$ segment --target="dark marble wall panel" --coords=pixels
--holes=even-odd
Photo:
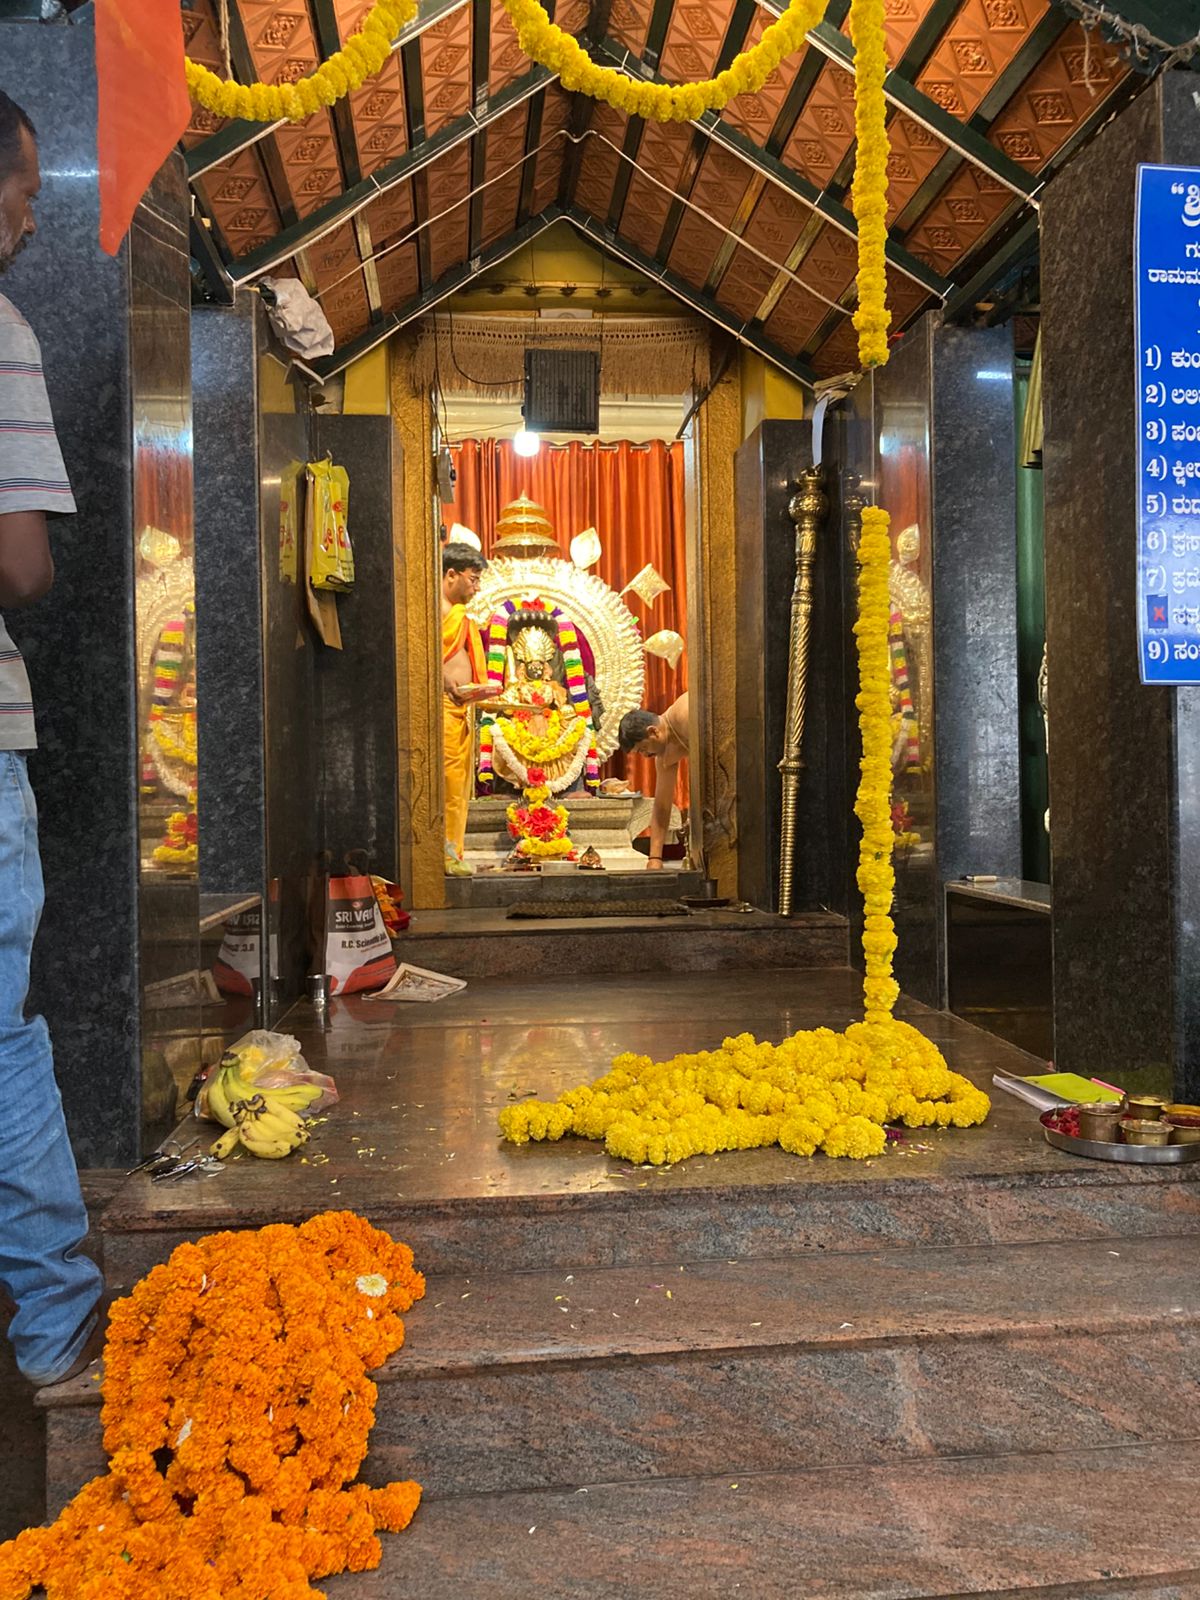
[[[268,962],[269,976],[265,1001],[268,1016],[276,1021],[303,992],[313,953],[312,910],[319,880],[323,837],[319,790],[319,743],[315,656],[319,647],[302,612],[302,587],[281,578],[278,551],[280,484],[286,470],[311,458],[311,416],[302,393],[295,394],[295,410],[267,409],[260,397],[277,394],[283,388],[277,373],[270,385],[260,382],[259,453],[263,618]],[[266,350],[265,317],[260,311],[260,350]]]
[[[1175,1087],[1180,1099],[1192,1105],[1200,1101],[1200,897],[1200,688],[1176,690],[1176,732],[1177,794],[1175,806],[1175,1046]]]
[[[895,921],[899,942],[895,973],[904,991],[930,1005],[940,1004],[939,954],[941,913],[940,876],[937,855],[937,808],[932,600],[933,495],[930,431],[932,412],[932,325],[927,316],[893,350],[889,364],[875,374],[873,387],[877,461],[875,498],[891,517],[893,608],[901,615],[908,676],[907,700],[911,705],[912,744],[895,772],[894,799],[907,805],[907,828],[919,839],[896,853]]]
[[[860,834],[853,808],[858,782],[861,747],[855,703],[858,685],[858,667],[852,624],[856,611],[856,566],[854,555],[862,505],[872,492],[877,472],[877,441],[874,419],[874,376],[866,374],[854,391],[826,414],[822,431],[822,461],[829,500],[830,562],[824,576],[824,614],[831,620],[840,615],[838,639],[825,638],[821,651],[830,663],[831,683],[827,833],[831,850],[830,908],[847,915],[850,926],[850,960],[861,967],[862,905],[855,880]]]
[[[350,474],[349,526],[355,557],[355,589],[337,599],[343,642],[342,652],[318,649],[317,672],[321,735],[319,757],[325,847],[337,871],[349,852],[365,852],[372,870],[393,880],[397,873],[397,739],[395,661],[395,587],[392,516],[392,423],[388,416],[318,414],[315,418],[317,456],[328,454]]]
[[[811,422],[766,420],[739,450],[736,465],[738,563],[738,723],[739,893],[765,910],[778,906],[782,787],[778,766],[783,753],[789,664],[791,599],[795,578],[795,527],[787,508],[813,458]],[[844,911],[846,815],[845,760],[846,717],[844,663],[845,618],[837,474],[825,484],[831,507],[818,537],[815,563],[803,756],[805,764],[799,795],[794,904],[797,910],[833,907]]]
[[[944,882],[973,873],[1019,878],[1022,867],[1018,680],[1015,425],[1011,326],[989,329],[932,326],[933,502],[934,675],[936,680],[937,848],[939,875]]]
[[[150,750],[150,709],[157,686],[157,646],[171,617],[186,617],[185,648],[167,724],[177,743],[184,730],[178,718],[196,716],[185,709],[195,695],[192,440],[190,345],[189,199],[182,156],[175,156],[164,166],[136,214],[129,239],[129,362],[131,434],[127,434],[133,459],[132,523],[125,528],[135,553],[136,652],[134,668],[140,746]],[[151,759],[156,778],[139,777],[139,896],[137,938],[142,984],[142,1116],[144,1140],[156,1143],[176,1122],[177,1087],[169,1062],[182,1058],[182,1072],[199,1067],[200,1006],[198,998],[185,1002],[173,980],[188,980],[199,968],[199,872],[196,862],[165,862],[159,855],[172,815],[193,810],[196,780],[195,763],[164,762],[161,748]],[[157,533],[169,534],[177,553],[165,564],[149,557]],[[169,1001],[158,986],[171,983]]]
[[[1178,799],[1190,803],[1188,791],[1177,788],[1172,746],[1175,691],[1139,684],[1134,582],[1136,466],[1132,247],[1135,173],[1138,162],[1200,163],[1200,131],[1186,80],[1169,74],[1129,106],[1048,187],[1042,214],[1047,614],[1056,1063],[1064,1069],[1110,1076],[1174,1058],[1179,984],[1196,989],[1196,922],[1174,928],[1175,885],[1196,883],[1195,828],[1188,810],[1180,860],[1172,841]],[[1188,736],[1180,749],[1189,763],[1195,709],[1189,696],[1182,707]],[[1171,138],[1163,144],[1164,99]]]
[[[50,597],[11,623],[30,664],[42,746],[30,765],[41,808],[47,909],[35,955],[34,1001],[49,1019],[69,1125],[82,1164],[118,1166],[140,1150],[143,1111],[141,986],[144,980],[196,964],[182,914],[195,897],[195,884],[156,885],[154,898],[139,893],[138,722],[137,638],[134,602],[135,548],[142,528],[134,519],[174,520],[188,558],[191,532],[186,373],[181,387],[177,366],[187,361],[187,262],[178,245],[184,223],[182,174],[167,170],[136,230],[132,267],[128,247],[111,260],[97,246],[94,38],[87,16],[66,26],[0,21],[0,85],[20,99],[39,129],[43,179],[38,237],[4,280],[4,292],[29,316],[42,342],[48,384],[79,512],[51,530],[58,576]],[[159,1070],[149,1101],[170,1093],[156,1055]],[[140,426],[147,448],[135,459],[131,427]],[[187,1032],[193,1019],[177,1013],[171,1031]],[[175,340],[174,354],[161,350],[162,338]]]
[[[787,510],[801,471],[811,464],[811,427],[801,421],[764,421],[737,451],[735,464],[737,562],[737,773],[740,895],[751,903],[769,911],[777,908],[780,870],[781,780],[778,769],[783,747],[788,669],[790,604],[795,572],[795,528]],[[797,867],[796,908],[807,906],[806,875]]]
[[[200,881],[204,892],[238,894],[261,892],[264,874],[263,632],[259,550],[258,449],[254,298],[247,294],[231,309],[198,308],[192,316],[198,692],[201,710],[200,765]]]

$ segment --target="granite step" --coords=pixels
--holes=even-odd
[[[446,878],[445,886],[447,908],[505,908],[521,901],[576,900],[589,906],[623,900],[676,901],[686,896],[699,897],[703,892],[704,877],[701,872],[670,869],[648,873],[642,857],[627,870],[516,873],[478,872],[473,878]]]
[[[1068,1169],[1050,1164],[1058,1154],[1040,1142],[1019,1169],[954,1170],[949,1160],[931,1177],[921,1153],[885,1172],[858,1172],[859,1163],[823,1162],[815,1167],[781,1155],[779,1180],[738,1182],[739,1155],[707,1162],[694,1186],[667,1188],[657,1173],[630,1169],[625,1188],[564,1189],[547,1181],[535,1192],[507,1192],[498,1178],[477,1194],[421,1197],[419,1170],[413,1177],[414,1198],[390,1190],[385,1176],[365,1162],[340,1161],[335,1184],[321,1166],[294,1167],[282,1176],[240,1165],[216,1187],[164,1191],[131,1179],[104,1215],[105,1265],[112,1285],[124,1292],[179,1244],[216,1231],[299,1221],[334,1206],[355,1211],[414,1247],[423,1270],[437,1274],[505,1272],[517,1261],[527,1270],[677,1265],[680,1261],[822,1256],[893,1249],[1028,1244],[1066,1239],[1114,1241],[1200,1235],[1200,1165],[1138,1167],[1074,1160]],[[974,1161],[974,1148],[950,1134],[941,1137],[953,1160]],[[363,1146],[383,1134],[367,1117],[340,1127],[361,1127]],[[595,1165],[595,1147],[579,1145],[564,1154]]]
[[[525,979],[531,974],[591,977],[614,974],[731,972],[746,968],[791,969],[845,966],[848,953],[847,920],[829,912],[807,912],[788,919],[761,912],[698,911],[686,917],[570,917],[536,920],[510,920],[504,906],[419,912],[394,947],[400,960],[465,978]],[[563,899],[571,898],[575,880],[564,877]]]
[[[425,1300],[409,1317],[406,1348],[377,1375],[381,1393],[365,1475],[375,1483],[415,1476],[430,1497],[580,1486],[591,1482],[786,1471],[793,1467],[873,1466],[922,1457],[982,1456],[1182,1441],[1200,1434],[1200,1411],[1163,1405],[1151,1396],[1196,1393],[1200,1374],[1200,1240],[1182,1239],[931,1250],[586,1271],[433,1276]],[[51,1499],[58,1505],[102,1465],[96,1388],[85,1382],[49,1397]]]
[[[963,1600],[969,1596],[1128,1600],[1195,1600],[1200,1593],[1200,1526],[1195,1517],[1200,1442],[904,1463],[875,1467],[687,1477],[651,1482],[590,1482],[572,1489],[469,1496],[425,1501],[407,1533],[386,1539],[378,1571],[324,1581],[329,1600],[390,1600],[415,1592],[424,1600],[598,1600],[694,1600],[737,1595],[749,1600]]]

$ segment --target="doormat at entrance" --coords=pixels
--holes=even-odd
[[[516,902],[507,910],[508,919],[545,919],[631,917],[645,918],[686,917],[691,914],[686,907],[676,902],[652,899],[627,899],[607,901],[595,901],[566,898],[553,900]]]

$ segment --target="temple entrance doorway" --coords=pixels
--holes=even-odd
[[[701,754],[689,736],[690,599],[688,574],[695,561],[696,507],[689,396],[604,397],[595,437],[531,436],[522,430],[521,403],[448,388],[436,397],[441,470],[435,517],[444,566],[474,551],[486,564],[453,590],[466,616],[452,613],[442,655],[479,630],[468,704],[447,707],[444,718],[447,831],[446,906],[497,907],[525,903],[673,900],[702,893],[704,874],[692,831]]]

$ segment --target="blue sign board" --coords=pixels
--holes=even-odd
[[[1139,447],[1137,605],[1141,680],[1146,684],[1176,685],[1200,682],[1200,169],[1147,165],[1139,166],[1135,234],[1135,304],[1137,349],[1137,423]]]

